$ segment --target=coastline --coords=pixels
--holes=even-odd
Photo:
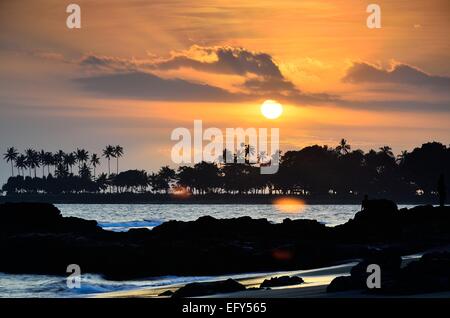
[[[234,297],[237,293],[236,297],[251,297],[255,294],[266,295],[274,291],[278,291],[288,289],[297,289],[302,290],[312,288],[318,288],[324,292],[328,284],[337,276],[348,274],[353,266],[357,264],[356,260],[350,261],[337,265],[306,270],[284,271],[280,271],[261,273],[240,274],[230,275],[222,275],[214,277],[214,279],[200,280],[197,282],[209,282],[223,280],[230,278],[234,279],[246,287],[251,289],[242,292],[226,294],[218,294],[204,297]],[[186,285],[187,284],[178,284],[155,287],[147,287],[124,291],[119,291],[102,293],[88,296],[94,298],[126,298],[141,297],[145,298],[149,297],[168,298],[170,297],[157,295],[169,290],[174,291]],[[301,276],[306,281],[303,284],[295,286],[277,287],[270,290],[256,290],[263,281],[272,277],[285,275],[292,276]],[[268,295],[265,297],[272,297]]]
[[[368,294],[360,290],[355,290],[327,293],[327,287],[333,279],[339,276],[348,276],[352,267],[356,265],[360,259],[349,260],[337,265],[304,270],[284,271],[248,274],[241,274],[217,276],[213,279],[203,280],[199,280],[195,282],[210,282],[224,280],[231,278],[245,286],[247,290],[243,291],[196,297],[192,298],[300,298],[374,298],[378,297],[383,298],[387,296],[380,294],[381,295]],[[88,298],[169,298],[171,296],[160,296],[160,294],[169,291],[176,291],[187,283],[162,286],[138,288],[124,291],[118,291],[87,295]],[[264,280],[285,275],[290,276],[298,276],[303,278],[304,282],[299,285],[275,287],[268,289],[257,289]],[[408,255],[403,256],[401,266],[404,267],[410,263],[419,259],[423,254],[438,251],[450,251],[450,244],[449,246],[430,249],[418,254]],[[433,292],[407,295],[393,296],[403,298],[450,298],[450,291]],[[251,277],[239,277],[247,275]]]
[[[356,290],[341,292],[327,293],[326,289],[333,279],[339,276],[343,276],[350,275],[351,268],[357,264],[359,260],[350,260],[338,265],[317,268],[306,270],[284,271],[254,274],[246,274],[255,276],[238,278],[241,276],[245,276],[245,274],[241,274],[222,276],[218,276],[213,280],[200,280],[197,282],[208,282],[224,280],[231,278],[245,286],[247,290],[243,291],[205,296],[197,297],[200,298],[324,298],[357,297],[361,298],[366,297],[384,297],[381,295],[376,296],[372,294],[369,295],[361,291]],[[86,296],[90,298],[170,298],[170,296],[159,296],[160,294],[169,291],[175,291],[187,284],[175,284],[165,286],[140,288],[129,290],[102,293]],[[266,279],[285,275],[290,276],[298,276],[304,278],[304,283],[299,285],[277,287],[273,287],[269,289],[257,289],[262,282]],[[424,253],[409,255],[403,256],[402,261],[402,267],[415,260],[419,259]],[[439,293],[429,293],[429,297],[450,297],[450,292],[441,292]],[[427,294],[407,295],[410,297],[422,297]],[[450,250],[449,246],[444,250]]]
[[[79,193],[77,194],[59,194],[55,195],[47,194],[20,194],[0,196],[0,203],[15,202],[24,202],[62,204],[153,204],[157,205],[162,204],[192,204],[196,205],[207,204],[225,205],[230,204],[255,205],[255,204],[272,205],[275,199],[290,197],[297,199],[308,205],[360,205],[363,199],[363,195],[316,195],[312,196],[294,195],[275,194],[271,195],[267,194],[246,195],[238,194],[217,194],[195,195],[184,197],[168,194],[134,193]],[[437,204],[437,196],[425,195],[423,196],[394,196],[387,198],[401,205],[424,205],[432,203]]]

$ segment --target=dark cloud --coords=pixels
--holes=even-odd
[[[187,67],[202,71],[216,73],[241,75],[245,76],[249,74],[253,74],[264,77],[269,77],[282,79],[283,75],[270,55],[265,53],[249,51],[243,48],[228,47],[204,47],[194,46],[198,52],[214,56],[215,60],[211,61],[201,60],[193,58],[188,55],[178,54],[166,60],[154,64],[155,68],[164,70],[173,69],[177,69],[183,67]]]
[[[282,93],[282,92],[290,94],[293,93],[300,93],[293,83],[287,80],[281,78],[277,78],[267,77],[269,78],[261,77],[257,78],[247,79],[240,87],[250,91],[256,92],[275,93]]]
[[[227,102],[248,100],[249,97],[243,94],[234,94],[220,88],[205,84],[195,83],[180,79],[163,79],[153,74],[138,72],[110,74],[76,79],[76,82],[81,86],[83,90],[108,97],[128,98],[132,99],[155,100],[179,101],[216,102]]]
[[[430,75],[415,67],[404,64],[396,64],[389,70],[382,69],[368,63],[361,62],[359,63],[355,63],[348,69],[346,74],[342,80],[349,83],[389,83],[419,86],[426,86],[432,88],[441,89],[450,90],[450,77],[438,76]]]
[[[98,69],[102,75],[82,78],[76,80],[85,91],[108,97],[150,100],[211,102],[232,102],[261,101],[265,99],[275,99],[281,102],[304,106],[309,105],[334,105],[358,109],[385,110],[450,111],[450,104],[445,101],[422,101],[411,96],[408,100],[353,100],[343,99],[339,96],[326,93],[305,93],[284,77],[270,55],[263,53],[255,53],[241,48],[221,47],[195,47],[195,51],[179,52],[167,60],[140,60],[91,55],[84,56],[78,63],[82,66]],[[445,87],[444,95],[448,93],[449,78],[430,75],[414,67],[404,64],[398,64],[389,70],[384,70],[367,63],[354,63],[342,80],[349,83],[403,84],[441,88]],[[152,72],[176,69],[186,67],[201,71],[214,73],[240,75],[244,78],[244,83],[235,85],[244,93],[238,93],[214,86],[177,78],[168,79],[157,76]],[[399,88],[407,86],[397,86],[393,93]]]
[[[303,94],[298,91],[290,91],[286,92],[278,91],[274,91],[270,92],[262,90],[257,93],[250,93],[246,94],[242,93],[231,92],[221,88],[205,84],[196,83],[181,79],[164,79],[153,74],[140,72],[130,72],[126,73],[116,73],[90,77],[79,78],[74,81],[85,91],[105,97],[137,99],[142,100],[175,101],[216,102],[232,102],[261,101],[265,99],[276,99],[283,102],[291,102],[297,104],[324,104],[336,101],[336,98],[327,94]]]

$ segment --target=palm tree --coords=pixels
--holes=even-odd
[[[110,175],[111,174],[110,169],[110,161],[111,157],[115,157],[115,148],[113,146],[109,145],[104,148],[106,149],[103,149],[103,153],[102,156],[106,158],[108,161],[108,175]]]
[[[268,156],[266,151],[260,151],[258,154],[257,159],[259,164],[262,164],[266,163],[266,160]]]
[[[396,160],[399,165],[403,165],[405,162],[406,158],[408,154],[408,151],[405,150],[403,151],[398,155]]]
[[[120,173],[119,172],[119,158],[123,156],[124,152],[124,148],[119,145],[116,145],[114,148],[114,155],[117,161],[117,169],[116,174]]]
[[[46,153],[43,149],[38,153],[38,158],[40,166],[41,164],[42,170],[42,176],[44,179],[45,171],[45,157]]]
[[[90,161],[90,163],[93,167],[93,176],[95,180],[96,172],[96,166],[100,165],[100,159],[97,155],[97,154],[93,153],[95,154],[92,154]]]
[[[49,175],[50,173],[50,166],[54,164],[54,157],[52,153],[50,152],[45,152],[43,159],[43,163],[42,161],[43,166],[47,166],[47,169]]]
[[[27,165],[30,170],[30,178],[31,176],[31,170],[34,170],[34,176],[36,179],[36,168],[40,166],[39,158],[39,154],[34,150],[30,148],[25,151],[26,157]]]
[[[351,146],[348,143],[346,139],[342,138],[339,144],[336,148],[336,151],[341,154],[345,155],[346,154],[351,150]]]
[[[25,155],[21,154],[17,156],[16,162],[16,166],[18,170],[19,175],[20,175],[20,171],[22,171],[22,175],[24,175],[24,171],[23,170],[27,168],[27,159]]]
[[[394,155],[392,151],[392,148],[389,146],[384,146],[379,148],[381,152],[382,153],[383,153],[390,157],[394,157]]]
[[[244,153],[245,161],[247,164],[251,162],[250,161],[251,157],[255,154],[255,148],[252,146],[248,145],[244,145]]]
[[[228,163],[227,160],[231,161],[233,157],[233,153],[229,150],[225,148],[224,148],[221,155],[219,156],[218,156],[217,160],[220,166],[223,166],[227,164]]]
[[[75,155],[78,162],[78,166],[79,170],[79,172],[83,164],[84,163],[89,160],[89,152],[84,149],[79,149],[77,148]]]
[[[58,163],[56,166],[55,171],[55,176],[56,176],[60,178],[66,177],[68,175],[68,171],[66,166],[62,163]]]
[[[14,163],[18,156],[18,152],[17,151],[14,147],[9,147],[4,155],[4,158],[6,161],[11,163],[12,175],[10,176],[14,176]]]
[[[75,164],[77,160],[77,157],[75,153],[72,152],[68,154],[65,154],[63,158],[63,162],[70,171],[71,174],[72,172],[72,168]]]
[[[90,168],[85,164],[87,163],[83,163],[83,164],[80,169],[79,174],[79,175],[82,179],[86,179],[90,180],[91,176]]]
[[[105,191],[108,187],[109,181],[108,177],[105,173],[101,173],[98,177],[96,181],[96,182],[98,186],[101,191]]]
[[[56,173],[58,166],[62,164],[65,156],[66,156],[65,152],[61,150],[58,151],[58,152],[53,155],[53,158],[54,172],[56,176]]]

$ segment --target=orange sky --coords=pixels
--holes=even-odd
[[[377,1],[382,11],[382,29],[371,30],[366,27],[366,1],[355,0],[331,1],[303,1],[291,0],[240,1],[226,0],[190,1],[175,0],[159,1],[75,1],[82,9],[82,29],[70,30],[65,27],[65,2],[56,0],[32,1],[0,2],[0,149],[13,145],[21,150],[30,146],[52,150],[82,147],[97,152],[106,144],[122,143],[126,152],[123,168],[155,169],[162,164],[170,164],[170,131],[177,127],[192,127],[193,119],[203,119],[205,127],[278,127],[281,131],[281,144],[284,149],[293,149],[316,143],[334,145],[344,136],[355,148],[369,149],[388,144],[397,152],[433,140],[450,143],[450,73],[448,32],[450,25],[450,5],[449,1]],[[280,100],[285,109],[282,117],[274,121],[266,120],[259,112],[259,106],[267,98]],[[0,178],[4,178],[9,170],[1,163]]]

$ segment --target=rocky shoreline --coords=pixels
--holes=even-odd
[[[273,224],[264,219],[253,219],[246,217],[231,219],[217,219],[206,216],[190,222],[170,221],[156,227],[152,230],[136,229],[123,233],[112,232],[101,229],[96,222],[72,217],[62,217],[58,209],[51,204],[37,203],[7,203],[0,205],[0,271],[10,273],[55,274],[66,275],[67,264],[78,264],[83,273],[98,273],[109,279],[118,280],[167,275],[208,275],[279,270],[304,269],[331,265],[343,260],[368,257],[377,250],[388,249],[399,256],[450,244],[450,207],[419,206],[411,209],[398,209],[394,202],[383,200],[369,201],[366,209],[356,214],[354,219],[335,227],[328,227],[313,220],[294,220],[286,219],[283,223]]]

